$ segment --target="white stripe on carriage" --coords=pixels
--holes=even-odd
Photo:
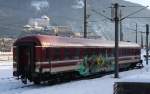
[[[131,63],[139,62],[140,61],[140,59],[133,59],[133,60],[122,60],[122,61],[119,61],[119,64],[126,64],[126,63],[129,63],[130,64]],[[129,63],[129,62],[131,62]]]
[[[56,61],[51,61],[52,65],[54,63],[63,63],[76,62],[80,62],[84,60],[82,59],[78,59],[76,60],[68,60]]]
[[[51,70],[49,66],[49,68],[44,68],[43,67],[42,72],[49,72],[53,73],[65,71],[70,71],[68,70],[72,71],[70,70],[76,70],[80,67],[77,65],[73,66],[67,66],[59,67],[55,67],[53,68],[52,66]],[[127,60],[119,61],[119,64],[125,64],[131,62],[131,63],[138,62],[139,62],[140,59],[135,59],[137,60]],[[40,72],[38,67],[37,69],[36,67],[35,72]]]
[[[17,62],[13,62],[13,64],[17,64]]]
[[[60,45],[62,46],[58,45],[48,45],[44,46],[46,45],[42,46],[44,45],[40,46],[34,46],[38,48],[47,47],[52,47],[55,48],[53,47],[61,48],[62,47],[69,48],[67,47],[71,48],[69,47],[80,48],[78,47],[83,48],[91,48],[93,47],[88,47],[81,45],[76,45],[78,44],[74,45]]]
[[[35,72],[40,72],[39,69],[40,68],[35,68]]]
[[[50,72],[50,68],[43,68],[41,72]],[[36,67],[35,72],[40,72],[40,70],[41,69],[37,68]]]
[[[84,59],[80,59],[76,60],[66,60],[56,61],[44,62],[36,62],[36,65],[45,64],[52,64],[59,63],[63,63],[76,62],[82,62],[83,60]]]
[[[53,73],[65,71],[77,70],[79,67],[80,66],[77,65],[73,66],[69,66],[59,67],[51,68],[51,73]]]
[[[50,72],[50,68],[44,68],[43,67],[42,72]]]
[[[36,62],[35,64],[37,65],[44,64],[50,64],[50,62]]]
[[[43,62],[36,62],[36,65],[44,64],[48,64],[61,63],[65,63],[74,62],[78,62],[79,63],[83,61],[83,59],[78,59],[76,60],[65,60],[57,61]],[[133,59],[137,57],[140,59],[140,56],[138,55],[134,56],[125,56],[119,57],[119,59],[126,58],[132,58]],[[114,59],[114,57],[108,57],[108,59]],[[128,60],[123,60],[126,62]]]
[[[46,72],[50,72],[53,73],[65,71],[74,70],[78,69],[80,67],[77,65],[73,66],[67,66],[59,67],[51,68],[51,70],[49,66],[49,68],[44,68],[42,69],[42,73]],[[35,72],[40,72],[38,67],[37,69],[36,67]]]
[[[133,58],[137,57],[140,58],[142,56],[138,55],[135,55],[137,56],[134,55],[130,56],[124,56],[118,57],[122,59],[123,58]],[[114,57],[113,57],[109,57],[107,58],[114,59]]]
[[[16,46],[13,46],[13,48],[16,48]]]
[[[135,55],[137,56],[133,55],[135,56],[123,56],[118,58],[130,58],[141,57],[140,55]]]

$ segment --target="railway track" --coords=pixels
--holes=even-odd
[[[26,85],[19,86],[12,88],[8,89],[10,90],[14,90],[19,89],[31,87],[36,85],[32,84],[28,84]]]
[[[27,84],[28,85],[18,83],[18,81],[14,81],[17,79],[14,77],[3,77],[5,78],[0,78],[0,83],[1,81],[3,85],[4,84],[6,84],[2,82],[7,82],[5,83],[9,85],[8,86],[7,88],[5,87],[0,89],[3,89],[0,91],[6,91],[4,92],[10,91],[17,90],[30,87],[35,85],[31,83]]]
[[[3,78],[0,78],[0,80],[7,80],[15,78],[16,77],[7,77]]]
[[[1,66],[13,66],[11,65],[0,65]]]

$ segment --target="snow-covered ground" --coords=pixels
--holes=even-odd
[[[19,81],[13,78],[9,78],[12,77],[12,61],[0,61],[0,94],[44,94],[42,93],[47,94],[113,94],[113,86],[114,82],[119,81],[145,81],[143,82],[150,80],[150,67],[145,65],[145,67],[141,69],[136,69],[124,72],[119,73],[119,77],[121,77],[116,79],[112,77],[114,77],[114,74],[109,75],[99,78],[98,78],[87,80],[74,81],[61,84],[57,85],[50,86],[33,86],[22,88],[18,88],[25,85],[20,82],[22,81]]]

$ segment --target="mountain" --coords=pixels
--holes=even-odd
[[[46,15],[50,17],[50,24],[53,25],[59,25],[68,26],[72,27],[73,31],[78,32],[83,32],[83,4],[81,0],[0,0],[0,37],[12,37],[16,38],[17,37],[21,34],[25,34],[21,32],[23,32],[23,26],[27,24],[28,20],[31,18],[41,17],[42,15]],[[110,10],[111,4],[111,0],[87,0],[88,2],[88,8],[87,8],[89,16],[88,21],[88,31],[95,32],[100,35],[104,36],[108,39],[114,39],[114,25],[113,23],[102,16],[92,11],[92,9],[96,10],[96,11],[101,13],[106,16],[111,17],[111,8]],[[127,28],[135,29],[135,23],[138,23],[138,30],[143,31],[145,30],[145,28],[140,26],[146,25],[144,24],[149,23],[149,19],[126,19],[122,22],[123,24],[124,38],[130,41],[134,41],[133,33],[132,33],[128,31],[133,31]],[[130,7],[133,6],[139,6],[141,5],[131,3],[126,1],[120,0],[119,3],[120,5],[124,5],[127,7],[121,7],[122,11],[123,17],[137,10],[143,8],[141,7]],[[150,15],[150,11],[146,9],[134,15],[131,16],[134,17],[149,17]],[[140,37],[139,35],[138,33],[138,37]]]

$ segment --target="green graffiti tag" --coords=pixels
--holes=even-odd
[[[83,59],[83,61],[80,65],[79,69],[78,70],[79,74],[85,76],[89,74],[89,69],[88,60],[88,56],[85,56]]]
[[[104,71],[108,71],[113,70],[114,66],[112,59],[108,58],[110,57],[106,57],[99,55],[94,55],[87,57],[86,55],[83,59],[83,61],[84,62],[80,63],[78,71],[80,75],[85,76],[86,76],[93,73]]]

